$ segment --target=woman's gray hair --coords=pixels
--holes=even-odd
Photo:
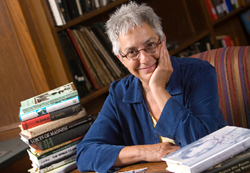
[[[124,4],[112,14],[111,14],[110,18],[106,23],[106,31],[109,38],[112,44],[113,48],[113,53],[116,55],[120,55],[119,51],[120,49],[120,45],[118,40],[118,36],[121,34],[126,34],[129,30],[133,29],[138,26],[141,26],[144,22],[148,24],[156,33],[160,38],[162,41],[164,38],[164,34],[162,30],[161,21],[160,17],[156,15],[152,8],[143,4],[140,5],[132,1],[127,4]]]

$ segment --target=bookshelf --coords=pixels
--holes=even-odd
[[[208,14],[204,1],[200,0],[185,1],[185,0],[168,1],[152,0],[136,0],[140,3],[145,3],[154,8],[155,12],[162,18],[163,28],[169,42],[172,43],[176,43],[178,47],[170,51],[170,55],[175,55],[180,52],[184,50],[189,46],[197,42],[206,36],[210,36],[211,41],[215,48],[218,48],[219,46],[216,40],[216,35],[221,34],[228,34],[238,38],[238,45],[245,45],[249,44],[245,36],[244,32],[236,34],[235,33],[221,32],[221,27],[228,28],[228,24],[230,20],[234,18],[238,18],[239,14],[249,8],[250,4],[244,6],[234,10],[230,13],[215,21],[210,21]],[[124,3],[128,3],[128,0],[117,0],[105,6],[78,17],[68,22],[62,26],[54,26],[54,24],[51,20],[51,15],[49,7],[45,1],[42,2],[44,10],[46,11],[46,15],[49,21],[51,30],[62,60],[63,62],[65,58],[62,52],[62,50],[56,34],[57,33],[80,24],[84,25],[88,25],[92,22],[100,20],[107,20],[108,14],[114,10],[118,6]],[[90,101],[97,100],[102,98],[102,96],[107,94],[109,86],[105,86],[105,87],[91,93],[85,97],[80,100],[85,107]],[[69,74],[67,63],[64,62],[64,68],[67,74]],[[97,113],[95,107],[94,110],[89,109],[88,112]],[[232,24],[239,22],[239,18],[235,21],[231,22]],[[243,30],[242,26],[238,26],[237,30]],[[72,80],[70,76],[68,80]]]
[[[110,13],[123,3],[126,3],[130,0],[117,0],[105,6],[80,16],[74,19],[69,21],[63,26],[55,26],[47,0],[18,0],[8,1],[0,0],[0,8],[4,10],[0,11],[1,21],[6,21],[12,24],[1,33],[8,33],[13,31],[17,36],[14,40],[6,39],[2,36],[5,40],[6,45],[0,45],[0,50],[4,49],[7,45],[11,45],[13,41],[20,49],[13,47],[6,55],[10,57],[6,64],[12,67],[11,63],[15,61],[22,65],[23,69],[18,68],[14,69],[15,74],[19,74],[18,80],[13,83],[11,79],[6,79],[6,76],[1,76],[6,80],[2,84],[2,90],[7,88],[6,92],[10,92],[14,93],[9,97],[3,95],[4,100],[13,104],[4,113],[9,116],[0,115],[4,123],[0,123],[0,136],[7,136],[1,140],[6,140],[14,136],[18,137],[19,130],[17,126],[19,122],[18,113],[19,106],[20,101],[49,90],[73,81],[66,59],[57,34],[62,31],[80,24],[84,26],[100,21],[106,21]],[[170,51],[170,55],[175,55],[207,36],[211,37],[211,42],[215,48],[219,48],[216,38],[217,35],[230,35],[235,41],[235,45],[240,46],[249,45],[250,39],[245,30],[243,25],[240,20],[240,14],[250,8],[250,2],[234,10],[228,14],[214,21],[210,20],[204,0],[177,0],[173,1],[151,0],[135,0],[140,3],[145,3],[154,8],[155,12],[162,18],[163,29],[169,43],[176,44],[176,48]],[[88,113],[95,114],[99,112],[105,99],[108,94],[109,84],[101,89],[93,91],[81,99],[82,105],[86,108]],[[13,86],[19,86],[18,93],[21,94],[15,94],[13,87],[7,87],[11,82]],[[13,67],[5,71],[8,72],[13,72]],[[22,55],[22,63],[17,55]],[[16,98],[17,95],[18,101],[10,98]],[[3,62],[4,57],[0,57]],[[43,81],[41,86],[40,81]]]

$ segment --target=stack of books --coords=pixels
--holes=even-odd
[[[37,172],[41,173],[52,172],[68,171],[76,168],[75,160],[76,156],[77,145],[84,136],[90,127],[93,121],[92,115],[88,115],[85,110],[80,104],[78,93],[73,83],[70,83],[65,85],[21,102],[21,106],[19,111],[19,115],[21,122],[19,126],[21,130],[20,134],[21,138],[29,147],[27,150],[29,157],[32,162],[32,168],[28,171],[33,173]]]

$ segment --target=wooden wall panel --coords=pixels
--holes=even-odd
[[[0,85],[0,140],[7,137],[4,136],[11,133],[4,133],[10,131],[17,130],[20,122],[18,114],[19,113],[20,101],[24,100],[46,91],[49,89],[35,49],[28,30],[27,25],[25,21],[19,5],[17,0],[0,0],[0,71],[0,76],[1,80]]]

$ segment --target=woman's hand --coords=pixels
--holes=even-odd
[[[172,153],[173,152],[179,149],[180,149],[180,147],[176,145],[169,142],[164,142],[162,143],[155,144],[149,145],[144,145],[142,146],[145,159],[143,159],[144,161],[151,162],[162,161],[162,159],[161,158]]]
[[[159,54],[160,54],[159,57],[157,66],[149,81],[149,86],[151,90],[154,88],[164,88],[165,90],[166,85],[168,82],[173,72],[172,62],[171,64],[171,62],[169,53],[166,46],[166,39],[163,40],[165,41],[162,41]]]
[[[173,72],[172,62],[171,62],[169,53],[166,47],[166,39],[163,40],[165,41],[162,41],[159,54],[158,64],[149,81],[149,87],[152,94],[157,103],[159,108],[161,111],[163,110],[166,103],[171,97],[171,96],[166,89],[166,86]]]
[[[180,149],[180,147],[176,145],[169,142],[165,142],[161,143],[148,145],[143,145],[127,146],[122,149],[119,154],[113,166],[122,166],[135,163],[142,161],[153,162],[162,161],[162,159],[161,158],[179,149]]]

